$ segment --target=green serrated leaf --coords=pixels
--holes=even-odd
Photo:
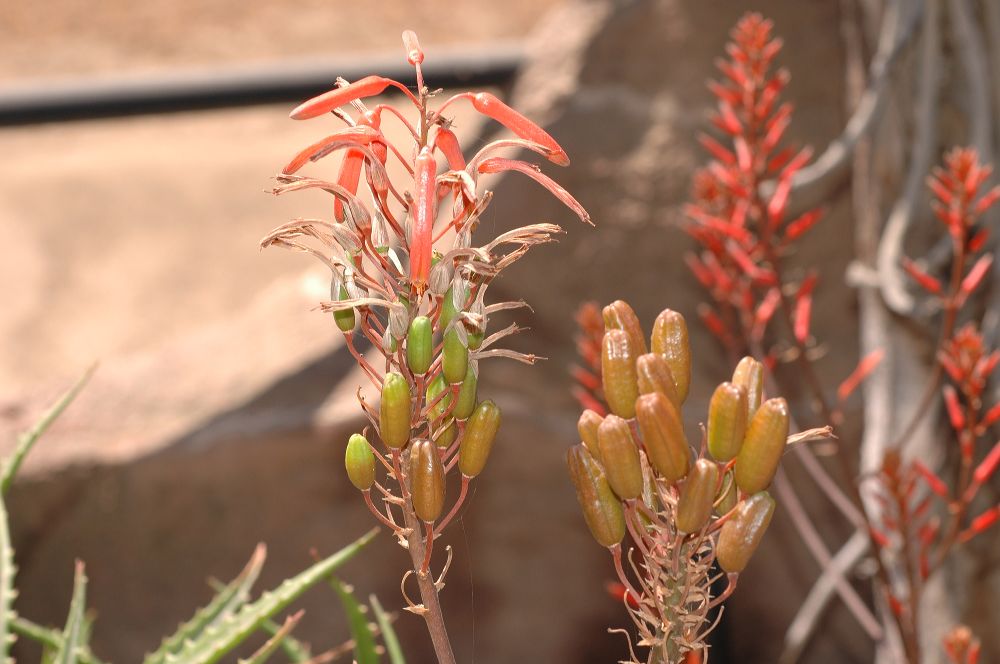
[[[82,562],[77,561],[74,579],[73,593],[66,624],[62,634],[62,642],[55,658],[56,664],[77,664],[79,660],[80,640],[84,628],[86,604],[86,591],[87,579]]]
[[[353,595],[350,588],[338,579],[332,577],[329,582],[338,595],[348,619],[352,638],[354,642],[354,657],[356,664],[378,664],[379,658],[376,649],[375,638],[360,604]]]
[[[67,392],[53,405],[49,409],[32,428],[20,436],[15,449],[11,456],[0,462],[0,493],[6,493],[22,463],[34,444],[76,397],[90,378],[96,368],[96,364],[88,368],[85,372]]]
[[[287,618],[285,622],[271,638],[252,655],[250,659],[243,659],[239,660],[239,664],[264,664],[277,650],[281,644],[289,635],[301,618],[305,611],[301,610],[295,614]]]
[[[382,639],[391,664],[406,664],[405,659],[400,643],[392,625],[392,619],[390,615],[385,612],[376,596],[373,594],[369,596],[369,604],[371,607],[382,635]]]
[[[18,635],[32,640],[42,645],[45,651],[42,656],[50,658],[44,662],[55,662],[55,656],[62,648],[63,636],[58,630],[41,626],[24,618],[18,617],[13,620],[11,626],[12,632]],[[88,648],[82,648],[78,655],[78,663],[83,664],[105,664],[92,654]]]
[[[16,637],[12,632],[11,624],[15,617],[13,609],[13,602],[16,595],[15,582],[16,567],[15,567],[9,530],[8,517],[2,493],[0,493],[0,662],[7,663],[9,656],[9,650]]]
[[[167,656],[179,652],[187,643],[195,640],[209,627],[220,624],[233,615],[246,603],[250,592],[259,575],[266,558],[266,547],[259,543],[244,569],[229,584],[216,589],[216,594],[206,606],[198,610],[192,618],[180,625],[176,632],[163,640],[158,650],[146,656],[143,664],[163,664],[166,660]]]
[[[286,635],[281,642],[281,648],[285,654],[293,664],[297,664],[311,661],[311,647],[306,643],[290,635]],[[281,628],[277,623],[272,620],[268,619],[261,623],[261,629],[272,636],[276,635]]]
[[[333,555],[315,564],[295,577],[285,581],[273,591],[266,592],[252,604],[245,605],[234,615],[203,630],[197,639],[186,642],[180,652],[168,655],[165,661],[171,664],[213,664],[238,645],[260,627],[261,623],[286,607],[308,589],[328,576],[363,548],[377,533],[379,529],[374,528],[356,541]]]

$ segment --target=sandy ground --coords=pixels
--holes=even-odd
[[[560,0],[508,0],[504,2],[432,0],[418,2],[302,0],[291,3],[278,0],[243,2],[237,0],[133,2],[129,0],[102,0],[96,3],[79,0],[53,0],[42,3],[7,2],[0,4],[0,81],[38,77],[65,77],[84,73],[106,75],[161,70],[177,66],[195,67],[264,62],[280,59],[401,49],[399,36],[404,28],[416,30],[425,48],[433,49],[434,45],[485,44],[492,40],[521,38],[544,12],[558,4]]]

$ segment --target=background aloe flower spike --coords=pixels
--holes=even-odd
[[[444,581],[429,574],[434,541],[462,507],[471,481],[482,473],[500,423],[500,408],[488,400],[476,405],[480,360],[503,356],[532,364],[534,356],[495,347],[497,342],[519,330],[516,324],[487,335],[490,314],[527,305],[522,302],[485,303],[490,282],[534,245],[550,242],[561,229],[554,224],[536,224],[510,230],[477,247],[473,236],[493,194],[480,186],[480,174],[508,171],[522,172],[549,190],[585,222],[591,221],[581,204],[533,164],[503,156],[505,151],[528,149],[561,166],[569,165],[568,155],[548,133],[489,93],[460,93],[431,108],[435,94],[425,86],[421,66],[425,57],[413,32],[402,34],[408,62],[415,68],[417,87],[415,93],[399,82],[373,75],[352,83],[340,79],[336,88],[301,104],[290,115],[295,120],[334,116],[345,125],[294,155],[277,178],[276,195],[308,189],[323,191],[333,196],[332,220],[299,219],[275,228],[261,243],[306,252],[321,260],[332,272],[331,298],[319,306],[333,315],[349,349],[382,398],[378,409],[358,398],[379,440],[356,434],[347,453],[347,472],[377,520],[392,529],[411,558],[422,600],[406,608],[425,617],[440,662],[454,662],[437,596]],[[467,101],[481,114],[503,125],[517,136],[489,142],[467,159],[444,111],[452,104]],[[297,174],[309,164],[334,155],[343,156],[334,181]],[[412,118],[383,103],[370,104],[367,100],[394,87],[414,106]],[[404,144],[394,144],[381,130],[383,120],[401,123],[406,130]],[[448,473],[461,475],[459,495],[450,501],[444,489]],[[374,355],[363,355],[354,342],[359,333],[374,347]]]
[[[667,309],[656,318],[650,341],[651,353],[637,356],[632,347],[643,350],[646,342],[639,321],[628,304],[618,301],[604,309],[605,330],[600,344],[603,362],[598,362],[600,389],[594,389],[578,425],[582,443],[569,450],[568,466],[586,522],[596,540],[611,552],[623,592],[623,602],[638,629],[637,647],[649,649],[647,661],[677,664],[688,654],[704,655],[706,639],[721,615],[721,604],[734,590],[740,573],[748,565],[770,522],[776,504],[767,491],[789,439],[787,406],[781,398],[768,399],[755,413],[747,408],[745,376],[760,373],[760,363],[748,356],[740,362],[732,382],[721,383],[703,421],[702,442],[693,449],[684,432],[681,403],[689,388],[691,357],[684,316]],[[725,589],[713,596],[715,583],[725,579]],[[586,344],[588,356],[595,344]]]

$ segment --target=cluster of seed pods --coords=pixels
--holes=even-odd
[[[771,520],[775,504],[767,490],[776,472],[787,442],[789,423],[788,406],[783,398],[763,399],[763,365],[747,356],[738,365],[731,380],[719,385],[712,396],[700,446],[692,447],[685,432],[682,411],[691,381],[691,356],[684,316],[666,309],[656,318],[649,343],[631,306],[618,300],[603,309],[605,329],[601,349],[602,391],[610,411],[605,417],[587,408],[577,422],[581,441],[568,452],[569,469],[586,522],[596,540],[611,551],[620,580],[626,589],[625,602],[640,632],[639,645],[650,647],[659,661],[676,662],[686,653],[701,651],[712,625],[709,614],[734,590],[738,575],[747,565]],[[634,546],[627,553],[632,573],[625,572],[622,543],[627,533]],[[726,589],[713,599],[712,584],[726,576]],[[713,572],[715,561],[723,572]]]
[[[525,306],[523,302],[486,303],[487,288],[502,271],[536,245],[548,242],[562,229],[552,224],[536,224],[509,230],[477,247],[472,239],[493,193],[480,186],[483,174],[518,171],[545,187],[587,223],[591,220],[581,205],[535,165],[502,156],[506,150],[528,150],[564,167],[569,157],[548,133],[488,92],[460,92],[432,108],[437,93],[425,87],[421,66],[424,56],[412,31],[402,35],[409,63],[415,68],[416,92],[397,81],[373,75],[354,82],[339,80],[336,88],[302,104],[290,113],[295,120],[332,116],[346,125],[296,154],[278,177],[275,195],[307,189],[333,195],[332,220],[296,219],[273,230],[261,243],[307,252],[331,269],[331,298],[319,307],[332,315],[357,363],[381,396],[377,408],[367,403],[359,391],[359,401],[381,445],[365,431],[350,437],[345,454],[346,472],[378,520],[392,528],[405,548],[426,552],[416,572],[426,575],[435,538],[456,514],[466,497],[470,481],[483,471],[502,417],[495,402],[478,400],[479,361],[503,356],[531,364],[534,356],[494,347],[498,341],[520,330],[516,324],[487,335],[488,318],[497,311]],[[515,134],[483,145],[468,161],[444,111],[454,103],[469,102],[475,110]],[[343,155],[335,182],[298,175],[301,168],[333,155]],[[416,112],[412,119],[390,104],[367,105],[365,99],[395,88]],[[460,494],[446,513],[446,478],[455,467],[461,475]],[[406,138],[397,145],[382,132],[383,122],[399,122]]]

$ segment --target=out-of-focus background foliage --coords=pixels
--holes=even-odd
[[[327,215],[323,198],[271,198],[269,179],[292,154],[334,125],[328,120],[292,123],[289,103],[0,127],[0,279],[4,295],[0,318],[0,426],[6,442],[91,362],[102,362],[90,386],[39,447],[13,492],[10,504],[20,571],[18,608],[38,621],[62,624],[75,558],[86,559],[97,618],[94,651],[113,661],[135,661],[210,594],[204,579],[232,577],[260,540],[271,550],[262,585],[272,584],[363,533],[371,518],[342,471],[343,445],[362,422],[353,394],[363,381],[331,320],[312,309],[329,291],[328,275],[301,256],[256,249],[260,236],[289,217]],[[501,179],[484,233],[542,220],[561,223],[569,233],[558,246],[536,249],[492,290],[527,299],[536,311],[516,347],[551,358],[539,367],[485,363],[480,390],[506,409],[500,441],[467,511],[444,538],[457,551],[443,599],[459,662],[606,662],[625,655],[624,640],[605,631],[628,620],[603,589],[611,564],[586,532],[564,470],[564,450],[575,441],[576,408],[569,395],[574,309],[583,300],[629,299],[646,326],[667,305],[695,319],[700,294],[680,259],[690,242],[677,228],[693,169],[704,159],[696,141],[712,102],[704,84],[736,18],[750,8],[772,17],[787,46],[779,61],[793,72],[787,96],[797,107],[791,138],[823,148],[840,133],[847,116],[840,3],[823,0],[762,0],[758,2],[545,0],[385,2],[75,1],[0,4],[0,93],[140,76],[146,83],[189,70],[224,75],[231,68],[357,65],[389,54],[404,62],[399,33],[416,29],[429,62],[520,45],[526,53],[521,75],[496,90],[550,129],[574,160],[568,171],[556,174],[590,211],[598,229],[586,228],[525,179]],[[774,662],[786,625],[817,571],[781,514],[734,600],[712,661]],[[857,359],[855,296],[841,281],[854,249],[850,196],[841,196],[792,262],[820,266],[827,276],[815,305],[814,325],[832,344],[821,363],[831,390]],[[399,609],[398,581],[409,559],[384,536],[343,572],[363,595],[376,591],[386,606]],[[836,607],[803,660],[814,662],[870,662],[871,648]],[[334,596],[319,591],[308,595],[300,635],[331,646],[348,634]],[[703,412],[712,387],[730,371],[713,341],[692,321],[697,370],[690,413]],[[431,661],[421,621],[404,614],[397,626],[413,662]],[[474,146],[485,128],[478,118],[460,110],[456,130]],[[823,524],[830,517],[818,503],[812,517]],[[830,532],[831,546],[846,533]]]

